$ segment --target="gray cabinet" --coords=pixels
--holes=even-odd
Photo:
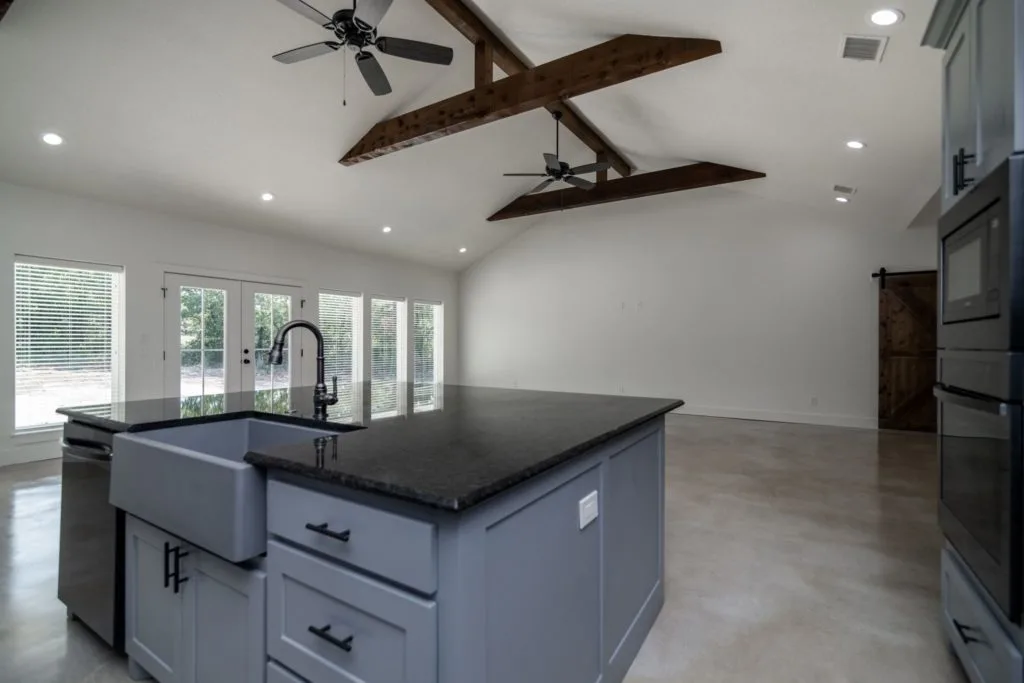
[[[133,677],[148,675],[163,683],[262,683],[265,679],[265,574],[260,569],[237,566],[190,546],[180,539],[129,515],[126,521],[126,648]]]
[[[268,546],[269,590],[268,619],[268,652],[273,658],[311,681],[335,681],[352,683],[437,683],[437,626],[436,603],[422,599],[276,541],[271,541]]]
[[[973,92],[972,61],[972,14],[966,11],[946,51],[943,63],[943,96],[944,172],[943,191],[944,207],[952,206],[964,192],[966,179],[974,177],[977,130],[977,114]]]
[[[973,580],[949,548],[942,553],[942,618],[944,629],[952,647],[956,652],[972,683],[1021,683],[1023,668],[1021,655],[1012,638],[1002,627]]]
[[[184,595],[181,591],[175,592],[171,583],[167,580],[171,569],[171,550],[184,546],[180,540],[129,515],[126,521],[125,579],[126,583],[126,652],[134,664],[133,670],[140,666],[149,674],[163,683],[176,683],[183,680],[184,658]]]
[[[1015,91],[1014,75],[1015,67],[1015,33],[1014,0],[977,0],[973,17],[975,94],[978,105],[978,154],[977,165],[980,169],[980,177],[984,177],[1015,150],[1014,134],[1015,100],[1018,95]]]
[[[943,211],[947,210],[1010,155],[1024,150],[1024,0],[939,0],[925,39],[925,44],[944,49],[943,72]]]
[[[184,592],[185,663],[183,680],[192,683],[261,683],[266,676],[265,575],[263,571],[234,565],[203,551],[193,550],[184,567],[189,581]]]

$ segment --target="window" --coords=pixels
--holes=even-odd
[[[413,312],[413,378],[414,386],[413,393],[414,411],[433,410],[437,408],[437,384],[443,382],[443,305],[416,301]]]
[[[121,268],[20,257],[15,258],[15,430],[30,430],[59,424],[64,419],[53,411],[60,407],[110,403],[120,400]]]
[[[404,301],[373,299],[371,303],[371,343],[370,347],[371,361],[371,418],[387,417],[397,415],[399,411],[398,385],[402,375],[402,342],[404,338],[403,322],[405,307]]]
[[[360,324],[362,311],[362,297],[322,292],[319,296],[319,322],[325,341],[325,367],[328,386],[333,376],[338,378],[339,403],[329,408],[329,412],[332,417],[352,417],[355,412],[352,387],[359,377]]]

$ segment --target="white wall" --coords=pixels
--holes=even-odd
[[[883,226],[839,224],[850,219],[849,206],[819,211],[720,187],[559,214],[486,257],[460,278],[460,377],[467,384],[673,397],[687,400],[685,412],[745,418],[874,427],[877,413],[877,285],[869,275],[880,267],[935,267],[935,230],[901,230]]]
[[[131,400],[163,396],[163,302],[161,289],[165,271],[223,275],[228,277],[303,286],[306,297],[315,303],[319,288],[444,302],[446,380],[455,380],[457,367],[457,283],[455,274],[407,263],[291,240],[279,239],[218,226],[202,224],[98,202],[0,183],[0,269],[0,320],[9,322],[0,338],[0,406],[0,465],[58,456],[52,436],[25,435],[14,437],[13,262],[15,254],[95,262],[125,267],[125,398]]]

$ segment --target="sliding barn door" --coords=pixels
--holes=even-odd
[[[903,275],[887,273],[882,280],[879,295],[879,428],[887,429],[935,432],[937,425],[937,406],[932,392],[936,375],[937,272],[927,272]]]

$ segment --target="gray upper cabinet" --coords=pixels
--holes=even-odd
[[[159,683],[263,683],[266,676],[265,623],[265,574],[261,569],[237,566],[188,545],[182,540],[129,515],[126,522],[126,653]]]
[[[1024,150],[1024,0],[939,0],[925,39],[924,44],[945,49],[943,67],[943,211],[947,210],[1010,155]]]
[[[948,47],[943,64],[943,101],[944,157],[943,204],[945,208],[953,205],[963,193],[965,178],[974,178],[974,159],[977,142],[977,114],[973,92],[972,63],[972,15],[966,11]]]
[[[982,178],[1015,150],[1015,100],[1020,94],[1015,92],[1014,74],[1015,66],[1015,29],[1013,0],[977,0],[974,18],[974,71],[979,120],[978,124],[979,140],[978,164]]]

